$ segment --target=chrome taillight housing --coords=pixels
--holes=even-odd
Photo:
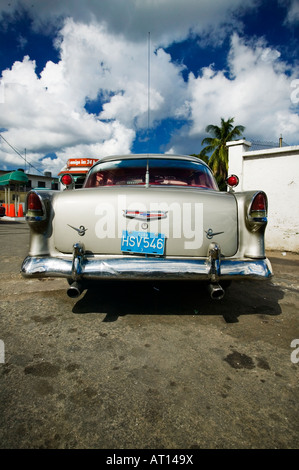
[[[252,230],[257,230],[263,225],[267,225],[267,220],[268,202],[266,194],[262,191],[258,191],[260,192],[255,193],[252,198],[248,207],[247,218]]]
[[[27,220],[30,221],[40,221],[44,220],[46,216],[46,212],[44,204],[41,198],[36,192],[32,191],[30,191],[27,196],[25,206],[25,215]]]
[[[256,218],[262,218],[267,217],[267,197],[265,193],[263,192],[258,192],[253,198],[249,209],[249,213],[251,217]]]

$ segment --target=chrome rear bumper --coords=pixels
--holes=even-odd
[[[133,256],[97,258],[85,256],[80,252],[71,259],[66,259],[50,257],[26,257],[21,267],[21,272],[24,277],[42,278],[47,277],[61,277],[76,280],[100,280],[104,279],[111,280],[195,280],[216,282],[220,280],[251,279],[266,279],[272,277],[272,268],[268,259],[226,259],[216,260],[211,257],[199,259],[174,259],[137,257]]]

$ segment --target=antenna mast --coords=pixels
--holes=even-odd
[[[148,147],[149,145],[149,137],[150,119],[150,31],[148,34],[148,124],[148,130],[147,128],[148,134]]]

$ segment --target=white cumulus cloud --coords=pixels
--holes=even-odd
[[[28,161],[43,168],[58,172],[69,157],[87,157],[96,158],[104,155],[131,152],[137,132],[147,128],[149,117],[152,130],[165,118],[186,120],[187,124],[173,135],[168,147],[169,152],[196,153],[208,125],[220,123],[220,118],[235,117],[235,123],[246,126],[245,136],[277,141],[281,133],[289,143],[298,143],[298,107],[291,98],[294,94],[293,84],[299,76],[298,70],[287,66],[277,49],[268,45],[263,39],[255,38],[248,42],[241,38],[241,25],[236,22],[231,12],[255,8],[257,0],[223,0],[219,1],[201,0],[116,0],[83,2],[79,0],[43,2],[31,0],[29,10],[35,28],[53,30],[53,24],[59,25],[54,44],[60,56],[57,63],[48,61],[41,72],[37,74],[35,61],[27,56],[2,72],[0,92],[0,127],[4,136],[22,153],[26,150]],[[190,33],[215,44],[228,35],[232,39],[225,69],[215,71],[212,64],[199,71],[198,75],[190,73],[186,80],[187,69],[182,65],[175,63],[162,47],[190,37]],[[2,140],[0,146],[0,160],[7,168],[19,158]],[[12,0],[8,3],[0,1],[0,12],[13,15],[14,9],[25,3]],[[298,3],[294,0],[289,2],[289,12],[296,18]],[[150,31],[150,63],[148,59],[148,35]],[[44,155],[54,152],[58,157],[54,160]],[[148,88],[148,68],[150,64],[150,95]],[[88,109],[97,109],[92,114]]]
[[[198,143],[203,137],[205,133],[205,127],[209,124],[220,124],[220,117],[226,118],[235,117],[235,124],[245,125],[245,136],[252,137],[265,141],[278,141],[281,133],[287,142],[294,143],[298,142],[299,115],[293,108],[291,98],[292,84],[297,72],[290,73],[286,64],[279,60],[280,54],[277,50],[272,49],[260,40],[252,41],[248,44],[235,33],[232,37],[227,70],[214,71],[212,66],[203,69],[197,78],[191,73],[188,80],[191,112],[191,124],[188,130],[183,129],[182,140],[185,141],[190,137],[193,146],[196,138]],[[179,151],[182,147],[178,134],[171,145],[172,151]]]
[[[56,42],[60,52],[60,59],[58,63],[48,62],[39,77],[35,70],[37,64],[27,56],[20,62],[15,62],[11,68],[3,71],[2,75],[5,91],[5,99],[2,105],[1,127],[7,129],[6,138],[19,148],[28,149],[31,159],[36,162],[45,153],[55,151],[58,156],[67,154],[81,156],[102,156],[108,153],[129,152],[137,129],[146,128],[148,123],[148,41],[137,43],[110,34],[103,25],[93,24],[75,23],[73,19],[67,19]],[[171,62],[171,57],[160,48],[156,51],[151,50],[151,61],[150,124],[170,116],[182,116],[184,112],[184,105],[186,85],[180,74],[181,68]],[[99,96],[108,98],[98,114],[87,113],[85,104],[96,100]],[[1,146],[2,158],[7,162],[16,157]],[[59,159],[51,162],[52,166],[61,164]],[[50,160],[44,159],[43,165]]]

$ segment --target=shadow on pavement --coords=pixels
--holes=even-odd
[[[227,323],[238,322],[238,317],[242,315],[260,314],[265,315],[281,315],[279,301],[285,295],[279,287],[272,285],[270,281],[255,282],[243,281],[233,283],[226,291],[225,297],[221,300],[212,300],[204,284],[191,282],[110,282],[106,281],[91,287],[86,291],[73,307],[73,313],[79,314],[94,313],[106,314],[104,321],[116,321],[119,316],[129,315],[218,315],[223,317]]]

